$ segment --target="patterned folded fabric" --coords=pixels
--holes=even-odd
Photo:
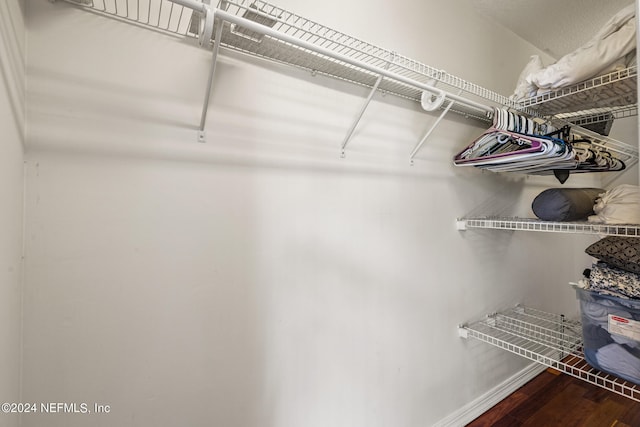
[[[640,299],[640,275],[635,273],[630,272],[614,267],[603,262],[599,262],[592,265],[591,273],[589,279],[589,289],[599,292],[609,293],[632,298]]]
[[[585,252],[591,256],[595,257],[611,266],[635,273],[640,274],[640,238],[636,237],[608,236],[596,242],[588,247]]]

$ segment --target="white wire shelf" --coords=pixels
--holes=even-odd
[[[403,56],[394,51],[381,48],[320,24],[261,0],[216,0],[216,9],[269,27],[281,34],[290,35],[319,47],[325,48],[362,62],[380,67],[388,67],[390,73],[423,83],[440,82],[447,90],[454,89],[462,90],[467,94],[492,102],[498,105],[531,112],[537,111],[546,116],[601,107],[624,107],[637,104],[636,93],[637,66],[617,71],[581,83],[517,102],[495,92],[441,70]],[[375,76],[313,52],[307,51],[296,46],[226,21],[220,43],[225,47],[276,61],[285,63],[371,87],[375,80]],[[201,15],[188,8],[169,0],[65,0],[98,13],[179,36],[199,38],[201,30]],[[421,91],[396,82],[382,81],[379,90],[415,100],[420,100]]]
[[[568,320],[563,316],[517,305],[515,308],[499,313],[492,314],[483,320],[459,327],[459,334],[464,338],[474,338],[572,376],[631,399],[640,402],[640,386],[595,369],[586,362],[582,353],[582,329],[579,321]]]
[[[635,224],[621,225],[599,224],[586,222],[560,222],[544,221],[533,218],[501,217],[469,217],[457,219],[457,226],[458,230],[476,229],[494,229],[518,231],[525,231],[548,232],[582,234],[613,235],[636,237],[640,237],[640,225]]]
[[[610,111],[615,111],[619,109],[626,110],[631,106],[637,105],[637,66],[634,66],[607,74],[567,87],[541,94],[521,101],[523,107],[532,108],[541,114],[547,116],[599,108],[606,108]]]
[[[607,108],[596,108],[578,111],[579,112],[561,113],[556,115],[557,118],[562,119],[580,126],[607,121],[614,119],[620,119],[630,117],[634,117],[638,115],[638,109],[636,104],[613,109]]]
[[[64,0],[94,13],[183,38],[192,39],[194,43],[215,51],[200,126],[199,141],[204,142],[204,129],[218,47],[289,65],[363,86],[371,89],[369,97],[342,145],[342,152],[374,92],[379,91],[423,103],[425,97],[443,111],[442,116],[449,110],[486,123],[491,123],[494,107],[507,107],[535,116],[549,114],[549,106],[558,105],[552,109],[566,113],[576,110],[565,103],[578,101],[579,109],[592,108],[592,99],[598,99],[597,104],[627,104],[635,100],[635,68],[610,74],[579,85],[574,89],[566,89],[517,103],[507,97],[441,70],[411,59],[396,52],[376,46],[320,24],[261,0],[214,0],[210,6],[209,1],[191,0]],[[579,130],[593,139],[594,143],[612,150],[626,163],[634,163],[638,157],[638,148],[583,130]],[[411,159],[439,121],[441,116],[412,153]],[[611,89],[615,83],[625,84],[625,87]]]
[[[370,88],[374,87],[378,75],[368,70],[323,54],[319,51],[329,51],[363,64],[385,70],[388,74],[380,83],[376,90],[420,102],[423,91],[420,86],[433,86],[436,82],[442,90],[461,91],[477,100],[488,101],[496,105],[506,105],[516,108],[520,106],[504,96],[441,70],[403,56],[394,51],[378,47],[300,16],[261,0],[218,0],[216,12],[223,25],[220,41],[222,47],[308,70],[313,73],[326,75]],[[189,8],[168,0],[65,0],[96,13],[175,35],[197,39],[200,35],[204,17]],[[266,35],[226,20],[231,15],[260,24],[284,36],[290,36],[313,47],[309,49],[272,35]],[[491,108],[478,109],[457,102],[451,110],[479,120],[490,121]],[[215,41],[213,36],[210,45]]]

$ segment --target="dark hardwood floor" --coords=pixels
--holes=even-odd
[[[535,427],[566,427],[570,426],[583,427],[640,427],[640,403],[588,383],[552,369],[548,369],[499,403],[493,408],[469,424],[468,427],[483,427],[487,426],[508,427],[530,426]]]

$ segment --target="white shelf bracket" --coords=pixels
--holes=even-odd
[[[467,224],[466,220],[462,219],[457,219],[456,222],[456,229],[459,231],[463,231],[467,230]]]
[[[204,142],[204,131],[210,98],[213,87],[213,82],[215,74],[223,27],[223,23],[219,20],[216,20],[215,31],[215,36],[212,57],[212,61],[207,84],[200,123],[198,137],[198,142]],[[205,21],[205,26],[213,26],[214,18],[214,11],[208,8],[203,18]],[[211,28],[206,28],[201,31],[206,34],[211,34]],[[209,43],[201,40],[201,44],[204,48]]]
[[[410,164],[413,165],[415,156],[435,129],[450,110],[453,105],[454,105],[455,101],[451,100],[430,128],[419,142],[414,148],[410,155]],[[445,97],[441,96],[436,98],[436,101],[426,103],[428,107],[426,109],[424,99],[426,92],[423,92],[423,100],[422,105],[427,111],[431,111],[435,109],[440,107],[445,101]],[[459,95],[462,93],[462,89],[456,94]]]
[[[372,99],[380,84],[383,79],[383,75],[379,75],[377,78],[359,112],[351,126],[348,131],[341,145],[341,157],[344,158],[345,156],[345,150],[358,124],[362,118],[366,110]],[[395,53],[387,63],[384,70],[388,70],[391,63],[394,59]]]

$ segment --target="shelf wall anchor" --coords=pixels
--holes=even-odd
[[[462,324],[458,326],[458,335],[460,338],[467,339],[469,338],[468,329],[466,324]]]

